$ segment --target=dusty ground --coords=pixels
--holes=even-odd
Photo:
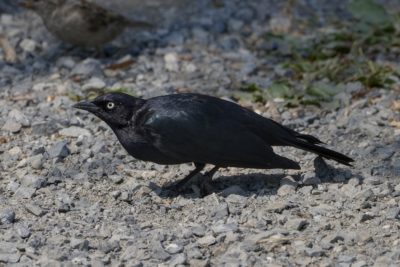
[[[0,171],[0,265],[13,266],[77,266],[184,266],[398,266],[400,262],[400,129],[390,122],[399,121],[400,97],[397,91],[374,89],[361,98],[351,100],[350,92],[363,86],[353,83],[339,98],[346,99],[337,110],[327,110],[314,107],[287,108],[278,104],[259,105],[247,100],[244,104],[297,130],[317,136],[333,148],[356,159],[353,169],[328,161],[326,165],[313,155],[294,149],[277,150],[302,164],[302,171],[223,169],[216,174],[214,192],[204,197],[199,196],[196,186],[184,194],[171,196],[162,187],[181,178],[191,170],[192,165],[164,166],[136,161],[123,150],[108,127],[95,117],[70,108],[78,97],[107,88],[127,90],[139,96],[146,97],[180,91],[193,91],[229,98],[242,82],[262,81],[267,85],[275,74],[262,70],[262,66],[274,64],[267,58],[262,58],[248,43],[248,38],[258,39],[268,27],[271,16],[280,6],[271,1],[230,1],[221,7],[203,1],[195,15],[170,17],[171,26],[159,28],[152,32],[128,32],[106,48],[109,57],[96,58],[92,51],[72,50],[60,43],[48,33],[37,16],[27,11],[0,14],[0,27],[17,51],[19,63],[9,64],[0,60]],[[315,9],[318,14],[342,13],[340,5],[332,9],[326,1]],[[126,68],[110,68],[111,64],[131,61]]]

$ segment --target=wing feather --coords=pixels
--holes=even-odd
[[[232,115],[236,112],[240,112],[240,109],[236,110],[229,115],[230,111],[222,108],[221,104],[195,98],[188,101],[185,99],[171,103],[166,104],[162,103],[154,103],[148,112],[152,115],[147,118],[142,125],[152,139],[154,146],[168,156],[184,161],[189,161],[203,163],[208,163],[220,166],[228,166],[254,168],[279,168],[296,167],[299,165],[294,166],[292,161],[276,155],[268,144]]]

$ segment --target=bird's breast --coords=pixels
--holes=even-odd
[[[121,144],[129,154],[135,158],[140,160],[153,162],[159,164],[163,164],[167,165],[174,164],[179,164],[184,163],[166,155],[160,151],[151,144],[146,141],[143,137],[132,132],[128,133],[125,131],[115,131],[116,134]]]

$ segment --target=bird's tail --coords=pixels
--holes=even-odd
[[[301,135],[303,136],[296,136],[296,138],[294,138],[286,139],[287,144],[295,147],[301,149],[317,154],[325,158],[333,160],[337,162],[348,166],[352,166],[351,163],[355,161],[351,158],[338,152],[329,149],[316,145],[316,143],[320,143],[319,139],[314,139],[308,140],[310,136],[306,135]]]

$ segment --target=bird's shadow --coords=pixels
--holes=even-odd
[[[252,173],[250,174],[223,176],[216,177],[211,184],[207,184],[207,190],[203,190],[201,183],[205,177],[201,174],[194,177],[182,190],[178,190],[174,185],[178,182],[161,186],[151,183],[150,186],[161,198],[171,198],[180,196],[187,198],[201,198],[214,193],[226,197],[232,194],[244,196],[257,195],[255,196],[276,195],[282,181],[281,180],[288,175],[284,173],[273,174],[257,173]],[[345,168],[335,168],[329,165],[321,158],[316,158],[314,161],[314,171],[316,175],[321,180],[321,184],[346,183],[350,177],[354,176],[350,170]],[[310,185],[302,183],[302,178],[300,173],[295,175],[291,175],[298,184],[297,188]],[[343,177],[343,179],[337,179],[337,177]],[[312,186],[316,187],[318,183]]]
[[[251,173],[251,174],[220,176],[214,178],[212,182],[207,184],[207,190],[204,190],[202,183],[202,179],[207,179],[202,175],[200,174],[196,176],[183,187],[181,188],[176,188],[176,182],[161,186],[159,186],[154,183],[150,184],[151,189],[155,191],[160,197],[167,198],[172,198],[180,196],[187,198],[201,198],[214,193],[222,195],[226,197],[231,194],[235,194],[244,196],[248,196],[255,193],[264,194],[272,194],[275,189],[279,187],[280,180],[286,175],[282,174],[272,174],[270,175],[262,173]]]

